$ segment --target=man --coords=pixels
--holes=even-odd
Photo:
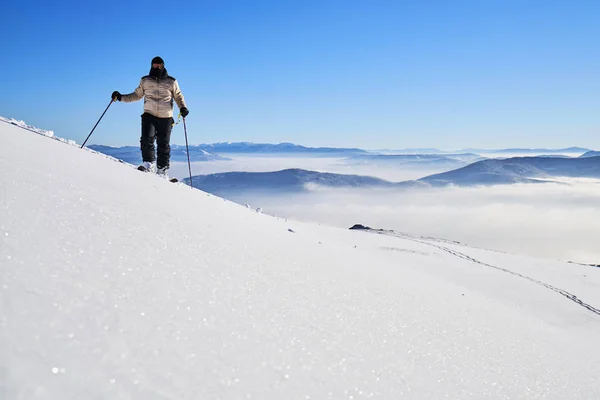
[[[176,79],[168,75],[162,57],[153,57],[149,75],[142,77],[139,85],[133,93],[121,95],[117,90],[111,95],[114,101],[133,102],[144,98],[144,112],[141,117],[141,135],[140,144],[143,162],[147,171],[158,174],[168,179],[168,173],[170,157],[170,137],[173,124],[173,101],[174,99],[184,119],[189,113],[185,101]],[[157,144],[157,151],[155,154],[155,140]]]

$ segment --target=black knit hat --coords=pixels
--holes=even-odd
[[[164,64],[164,62],[162,58],[158,56],[153,58],[151,64]]]

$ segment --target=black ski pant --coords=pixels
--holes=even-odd
[[[140,144],[143,162],[152,162],[156,161],[158,168],[162,168],[169,167],[170,153],[170,138],[172,127],[174,121],[171,117],[167,118],[159,118],[145,112],[141,117],[141,135]],[[155,142],[156,141],[157,148],[155,152]]]

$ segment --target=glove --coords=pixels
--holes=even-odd
[[[114,100],[119,101],[121,101],[122,96],[118,91],[114,91],[112,94],[111,98]]]
[[[187,116],[189,113],[189,111],[187,107],[182,107],[180,110],[180,112],[183,118],[187,117]]]

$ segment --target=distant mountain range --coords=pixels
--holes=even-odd
[[[590,149],[578,147],[571,147],[567,148],[557,149],[535,148],[517,148],[495,149],[463,149],[458,152],[474,153],[495,154],[501,153],[511,154],[534,154],[538,155],[543,154],[570,153],[584,153],[591,150]]]
[[[316,148],[297,145],[290,143],[270,144],[266,144],[246,142],[223,142],[225,143],[203,144],[189,146],[190,158],[191,161],[202,161],[231,160],[216,153],[227,154],[277,155],[303,155],[338,157],[342,157],[369,153],[364,150],[352,148],[338,148],[320,147]],[[130,146],[116,147],[100,145],[90,145],[89,148],[99,152],[119,159],[128,163],[137,164],[141,163],[141,155],[139,147],[135,146]],[[183,161],[187,162],[187,154],[184,146],[180,145],[171,145],[171,161]]]
[[[452,151],[443,150],[434,148],[416,148],[394,149],[382,149],[374,150],[373,153],[386,154],[436,154],[445,155],[451,153],[464,153],[487,154],[519,154],[534,155],[538,156],[544,154],[571,154],[584,153],[591,150],[590,149],[578,147],[569,147],[567,148],[556,149],[536,148],[515,148],[493,149],[469,148]]]
[[[454,185],[459,186],[467,186],[549,182],[554,177],[600,178],[600,156],[596,157],[561,158],[551,157],[517,157],[506,159],[485,159],[452,171],[428,176],[414,181],[392,182],[368,176],[350,175],[317,172],[300,169],[290,169],[273,172],[233,172],[193,176],[194,187],[224,197],[251,191],[268,192],[301,192],[311,185],[334,188],[398,188]],[[189,178],[183,179],[189,183]]]
[[[535,155],[548,154],[571,153],[569,154],[584,153],[591,150],[590,149],[578,147],[570,147],[566,148],[557,149],[537,148],[515,148],[493,149],[470,148],[462,149],[450,152],[449,151],[432,148],[415,148],[397,149],[393,150],[389,149],[382,149],[375,151],[376,153],[387,154],[436,154],[459,153],[493,154],[530,154]]]
[[[455,169],[483,159],[485,159],[479,155],[471,153],[457,154],[413,154],[389,155],[375,154],[357,155],[346,158],[344,162],[351,165],[370,165],[386,167],[413,168],[436,168]]]
[[[326,173],[296,169],[262,173],[234,172],[197,176],[193,178],[196,188],[217,194],[254,190],[261,191],[302,191],[310,184],[325,187],[356,187],[375,188],[454,185],[459,186],[489,185],[545,182],[554,177],[575,177],[600,178],[600,152],[574,147],[554,150],[544,149],[508,149],[491,151],[501,153],[514,152],[518,153],[541,152],[544,156],[487,159],[475,153],[476,149],[471,152],[438,154],[372,154],[360,149],[346,148],[310,148],[289,143],[271,144],[260,144],[245,142],[205,144],[190,147],[190,161],[230,160],[213,153],[248,154],[296,154],[342,156],[346,164],[369,165],[404,168],[444,168],[450,171],[424,177],[418,180],[395,183],[368,176],[349,175]],[[116,147],[92,145],[91,149],[133,164],[141,163],[140,150],[135,146]],[[188,157],[183,145],[171,145],[172,161],[186,162]],[[578,157],[566,157],[559,153],[583,153]]]
[[[202,144],[195,146],[208,152],[215,153],[234,153],[271,154],[278,153],[287,154],[304,153],[330,155],[365,154],[369,153],[364,150],[356,148],[343,148],[321,147],[307,147],[290,143],[269,144],[263,143],[241,142],[221,142],[223,143]]]
[[[473,162],[475,157],[483,158],[479,154],[535,154],[556,155],[566,153],[572,154],[589,152],[590,149],[575,147],[559,149],[529,149],[525,148],[489,149],[466,149],[454,152],[450,152],[432,148],[414,149],[369,151],[357,148],[313,147],[308,147],[291,143],[282,143],[276,144],[245,142],[220,142],[222,143],[202,144],[189,146],[190,152],[190,157],[195,157],[195,161],[199,161],[219,159],[215,154],[240,154],[271,155],[280,154],[287,155],[300,154],[355,158],[358,163],[361,156],[369,157],[378,156],[378,161],[385,161],[384,157],[402,157],[406,159],[397,158],[393,161],[411,161],[410,157],[415,156],[420,157],[420,161],[437,162],[447,162],[451,165],[454,160],[461,162]],[[135,159],[135,153],[140,151],[137,146],[116,147],[97,145],[91,145],[90,148],[108,155],[115,156],[115,154],[130,159]],[[180,145],[171,145],[172,149],[180,151],[185,157],[185,147]],[[446,157],[450,160],[441,158],[434,160],[435,156],[440,157]],[[181,155],[175,152],[173,156],[178,157]],[[412,161],[417,161],[416,157]]]
[[[99,145],[90,145],[89,148],[100,153],[108,155],[128,163],[135,164],[140,164],[142,161],[140,148],[136,146],[131,146],[115,147]],[[201,149],[190,147],[190,161],[204,161],[229,160],[229,158],[224,157],[214,154],[209,153]],[[171,145],[171,161],[176,161],[187,162],[187,154],[185,146],[177,145]]]

